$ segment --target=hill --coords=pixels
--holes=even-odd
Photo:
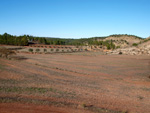
[[[123,47],[127,47],[131,46],[135,43],[140,43],[143,39],[142,38],[138,38],[135,36],[126,35],[122,35],[117,37],[111,36],[110,36],[104,40],[114,40],[114,44],[117,46]]]
[[[150,37],[149,37],[145,39],[144,38],[143,42],[138,45],[138,47],[145,48],[150,48]]]
[[[149,37],[145,39],[139,39],[139,42],[136,40],[135,39],[133,40],[134,42],[137,41],[137,43],[133,43],[132,46],[129,46],[125,48],[121,48],[114,50],[113,50],[107,53],[110,54],[119,54],[134,55],[150,55],[150,37]]]
[[[101,51],[108,50],[114,50],[120,48],[124,48],[137,47],[144,48],[150,45],[149,44],[150,37],[145,39],[134,35],[121,34],[117,34],[104,37],[93,37],[89,38],[71,39],[59,38],[55,38],[49,37],[51,38],[45,37],[39,37],[26,35],[20,36],[15,36],[5,33],[2,35],[0,35],[0,44],[8,45],[25,46],[30,46],[30,44],[36,44],[53,45],[68,45],[81,46],[85,46],[86,49],[90,51],[95,50]]]

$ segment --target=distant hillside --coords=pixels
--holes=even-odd
[[[132,38],[131,37],[132,41],[133,44],[132,45],[125,48],[119,48],[111,51],[106,54],[118,54],[133,55],[150,55],[150,37],[149,37],[145,39],[138,39],[140,40]],[[127,36],[125,39],[126,40],[128,40]]]
[[[149,41],[150,38],[145,39],[134,35],[121,34],[115,35],[117,34],[104,37],[95,37],[87,38],[73,39],[55,38],[49,37],[51,38],[45,37],[38,37],[26,35],[20,36],[15,36],[5,33],[2,35],[0,35],[0,44],[13,45],[22,45],[37,44],[55,45],[67,45],[84,46],[98,46],[98,48],[105,48],[110,49],[123,48],[128,47],[137,46],[141,44],[146,42]]]
[[[143,48],[150,48],[150,37],[149,37],[145,39],[138,45],[138,47]]]
[[[124,34],[126,35],[122,34],[124,35],[111,35],[103,39],[96,39],[99,41],[108,41],[112,40],[112,41],[115,45],[115,46],[123,48],[121,47],[129,47],[133,45],[135,43],[139,43],[144,40],[143,38],[133,35],[128,35]]]

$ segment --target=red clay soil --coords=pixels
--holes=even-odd
[[[136,113],[150,113],[150,78],[149,80],[150,72],[150,56],[134,56],[112,55],[103,55],[92,53],[86,53],[64,54],[39,54],[37,55],[33,54],[29,54],[19,53],[18,55],[26,57],[28,59],[20,61],[0,59],[0,88],[5,88],[0,90],[0,98],[4,97],[21,96],[21,97],[26,96],[32,99],[53,99],[58,102],[69,103],[73,103],[77,106],[82,106],[90,105],[96,108],[108,109],[107,113],[108,112],[116,111]],[[59,106],[58,107],[51,105],[52,106],[44,105],[32,105],[24,104],[21,103],[1,103],[0,106],[4,113],[13,112],[12,108],[17,108],[15,113],[19,112],[20,109],[21,112],[40,113],[44,112],[69,113],[77,112],[80,113],[87,113],[87,110],[82,110],[77,107],[73,107],[65,103],[63,107]],[[49,89],[52,89],[42,93],[35,90],[35,92],[26,91],[26,89],[33,87]],[[6,90],[3,89],[9,88],[14,88],[19,87],[23,88],[23,92],[17,90],[16,93],[13,89]],[[7,111],[7,104],[10,106],[10,111]]]
[[[58,109],[58,107],[50,106],[45,105],[45,106],[40,105],[28,104],[12,103],[0,103],[0,113],[83,113],[83,111],[81,110],[67,108],[63,107],[64,108],[59,107]],[[86,112],[88,113],[88,111]]]

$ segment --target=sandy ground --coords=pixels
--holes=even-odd
[[[23,56],[27,59],[21,60],[12,60],[0,59],[0,108],[3,113],[17,113],[21,112],[40,113],[44,112],[61,113],[71,113],[75,112],[80,113],[96,112],[103,113],[117,113],[121,112],[138,113],[149,113],[150,111],[150,69],[150,56],[136,56],[114,55],[102,55],[99,53],[83,52],[85,53],[54,54],[32,54],[18,53],[19,56]]]

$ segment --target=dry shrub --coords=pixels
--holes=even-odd
[[[9,58],[9,56],[17,54],[15,52],[6,48],[0,48],[0,57],[5,58]]]

